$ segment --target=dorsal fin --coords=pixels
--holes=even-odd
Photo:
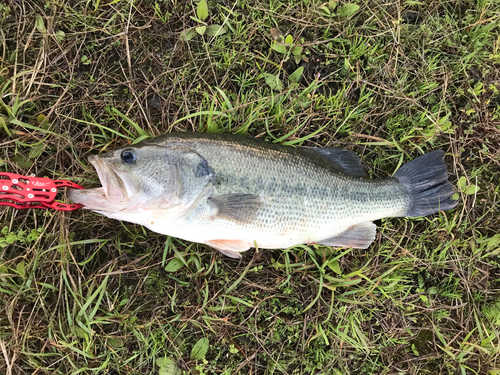
[[[364,177],[365,173],[361,163],[361,161],[357,154],[352,151],[348,150],[333,148],[319,148],[309,147],[306,149],[317,153],[328,159],[334,163],[342,169],[348,174],[352,176]]]

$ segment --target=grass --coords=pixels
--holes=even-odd
[[[390,176],[398,166],[431,149],[445,149],[452,182],[456,184],[460,203],[455,210],[425,218],[380,220],[376,243],[366,250],[298,246],[287,250],[251,250],[237,263],[206,247],[153,233],[139,226],[107,219],[90,212],[17,211],[7,207],[0,210],[0,372],[7,374],[342,374],[500,374],[500,187],[500,2],[482,0],[381,2],[369,0],[336,3],[316,1],[208,1],[205,14],[197,2],[172,0],[59,2],[37,0],[0,6],[0,163],[3,171],[69,179],[88,187],[97,186],[98,178],[86,159],[87,155],[171,131],[218,131],[244,133],[285,144],[348,148],[360,155],[371,178]],[[224,34],[214,37],[207,33],[223,30]],[[195,28],[206,26],[201,36]]]

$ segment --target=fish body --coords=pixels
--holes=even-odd
[[[423,216],[455,207],[456,201],[448,199],[453,193],[453,187],[449,182],[442,151],[435,151],[424,155],[403,166],[393,177],[376,180],[365,178],[360,160],[354,152],[338,149],[284,146],[241,135],[202,133],[171,133],[130,146],[123,147],[98,156],[90,156],[89,161],[95,166],[102,184],[102,188],[70,191],[70,199],[108,217],[140,224],[156,232],[195,242],[204,243],[234,258],[240,257],[240,253],[252,247],[275,249],[314,243],[335,246],[349,246],[366,249],[374,241],[376,228],[372,221],[387,217]]]

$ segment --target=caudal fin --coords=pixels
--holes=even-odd
[[[453,186],[448,180],[448,175],[446,165],[444,161],[444,151],[438,150],[423,155],[411,161],[400,168],[394,175],[404,186],[411,195],[411,203],[408,210],[404,216],[413,217],[426,216],[441,211],[452,209],[457,205],[458,201],[449,198],[454,192]]]

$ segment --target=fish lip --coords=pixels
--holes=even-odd
[[[125,185],[123,179],[106,163],[104,159],[103,159],[97,155],[91,155],[88,159],[95,169],[97,173],[105,196],[107,200],[112,200],[113,196],[110,191],[111,185],[110,180],[115,179],[123,188]],[[122,200],[128,200],[128,193],[127,189],[120,189],[122,196]]]
[[[70,189],[67,193],[67,197],[72,201],[83,205],[84,208],[93,210],[102,209],[104,204],[108,201],[104,193],[104,189],[101,187],[97,188],[87,189]]]

